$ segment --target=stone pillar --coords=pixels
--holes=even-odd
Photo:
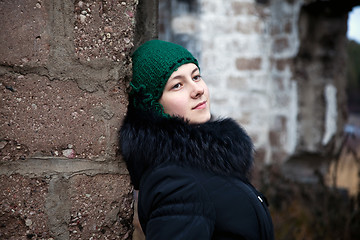
[[[1,103],[0,142],[0,239],[131,239],[132,229],[132,189],[125,165],[117,155],[117,134],[126,110],[127,102],[126,89],[131,76],[131,62],[129,56],[135,44],[135,39],[147,39],[155,37],[157,32],[155,26],[157,1],[137,1],[133,0],[111,1],[66,1],[46,0],[14,1],[6,0],[0,2],[0,13],[2,24],[0,31],[0,81]],[[149,22],[154,24],[146,26],[147,31],[140,33],[138,26],[145,26]],[[154,7],[146,11],[145,5]]]

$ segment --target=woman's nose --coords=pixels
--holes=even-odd
[[[191,97],[193,98],[197,98],[203,95],[204,93],[204,88],[200,83],[194,82],[193,83],[193,88],[191,93]]]

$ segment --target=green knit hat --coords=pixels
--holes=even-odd
[[[167,117],[169,116],[163,112],[163,108],[159,102],[158,102],[162,95],[165,86],[171,74],[175,71],[182,65],[188,63],[193,63],[199,67],[198,62],[186,48],[176,44],[159,40],[151,40],[146,42],[138,48],[136,50],[132,55],[133,75],[130,85],[132,88],[129,95],[129,104],[132,104],[136,108],[146,111],[153,111]]]

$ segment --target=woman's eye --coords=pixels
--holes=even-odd
[[[199,75],[197,75],[192,78],[194,79],[192,80],[197,81],[201,79],[201,76]]]
[[[177,89],[181,87],[181,85],[182,84],[178,83],[176,84],[171,88],[173,89]]]

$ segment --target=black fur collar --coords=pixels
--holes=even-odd
[[[245,182],[248,180],[249,175],[253,162],[253,145],[250,138],[242,128],[233,120],[229,118],[207,122],[203,124],[192,125],[179,118],[164,118],[151,113],[137,110],[129,108],[121,129],[119,137],[120,151],[127,165],[135,189],[138,189],[142,174],[148,169],[163,163],[176,164],[182,166],[189,166],[223,175],[230,175],[242,178]]]

